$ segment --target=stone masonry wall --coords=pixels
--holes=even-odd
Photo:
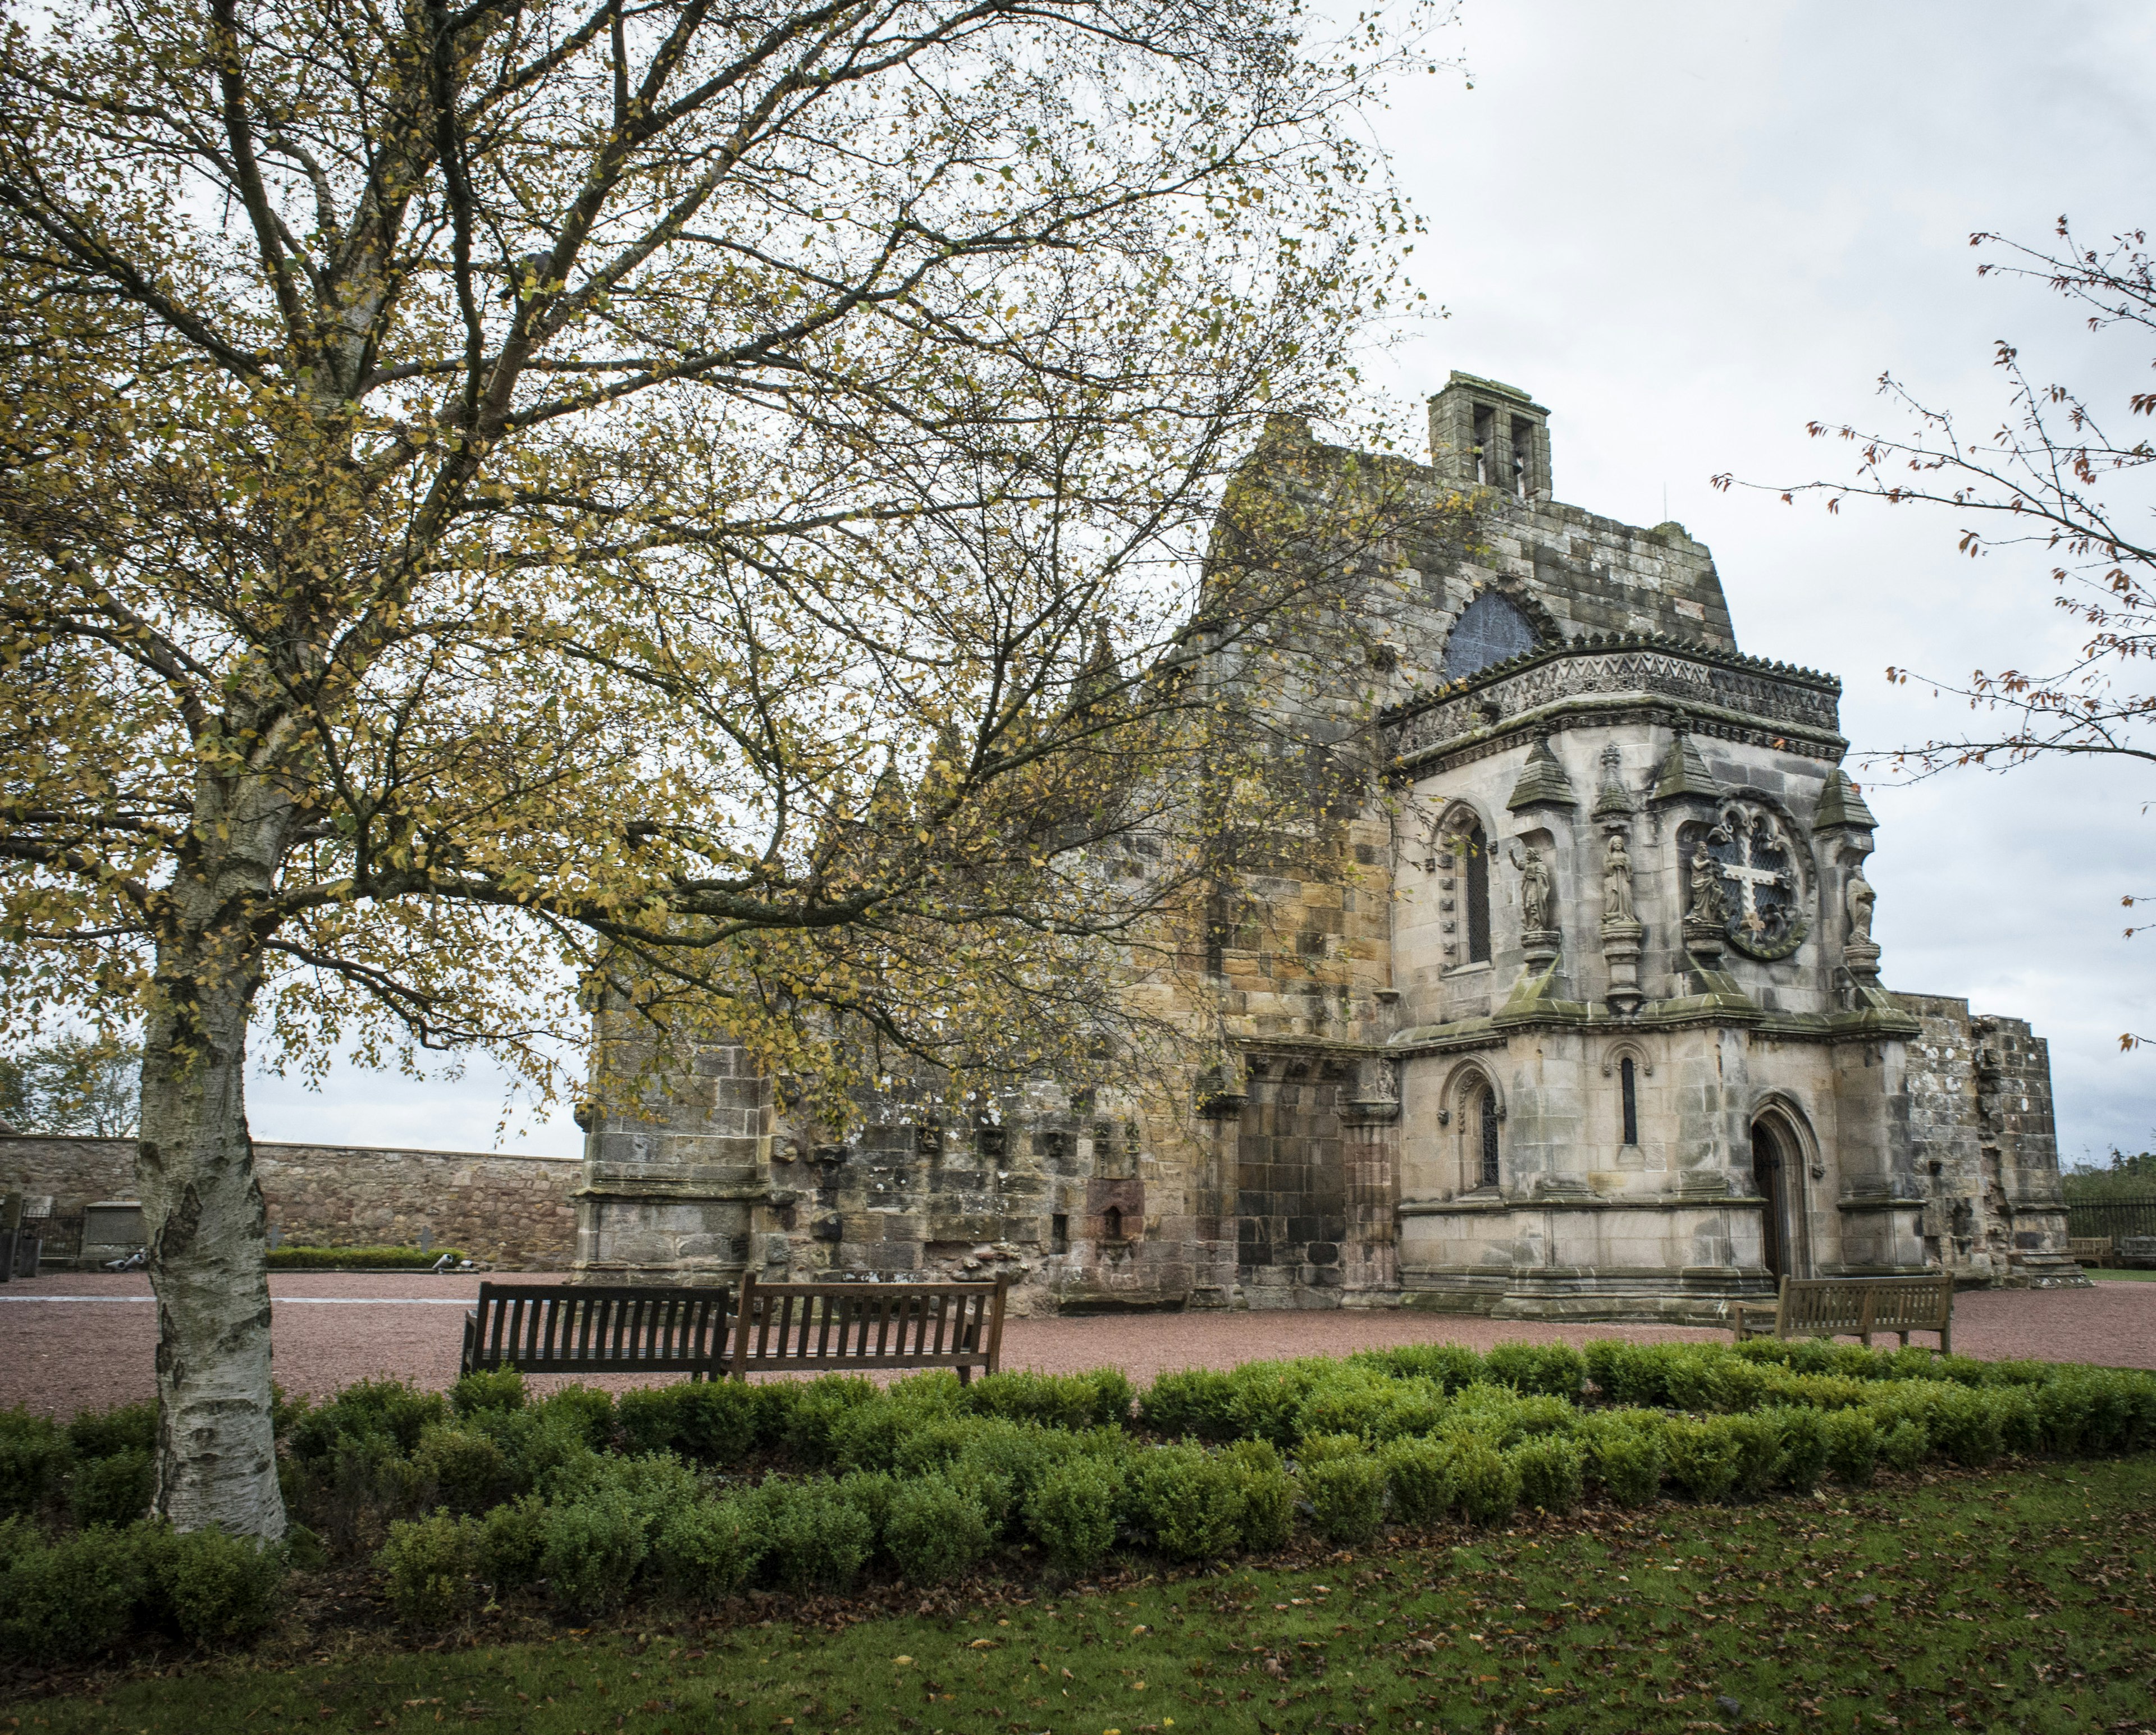
[[[0,1135],[0,1191],[52,1197],[54,1216],[74,1216],[93,1201],[138,1199],[135,1179],[135,1140],[110,1139]]]
[[[580,1176],[578,1159],[256,1142],[254,1159],[270,1222],[287,1241],[321,1246],[416,1245],[424,1228],[436,1244],[497,1265],[536,1269],[562,1269],[570,1263],[574,1238],[573,1193]],[[55,1216],[72,1216],[95,1200],[136,1198],[133,1140],[18,1136],[0,1138],[0,1190],[53,1195]]]
[[[1337,1108],[1345,1067],[1337,1062],[1293,1055],[1252,1058],[1250,1063],[1250,1101],[1242,1115],[1237,1149],[1236,1207],[1239,1221],[1238,1267],[1246,1301],[1252,1307],[1336,1304],[1346,1269],[1342,1245],[1348,1240],[1342,1129]]]
[[[1979,1159],[1985,1167],[1987,1181],[2004,1195],[2010,1217],[2010,1244],[2016,1263],[2030,1269],[2066,1253],[2066,1216],[2059,1181],[2057,1147],[2047,1044],[2035,1036],[2026,1021],[2001,1016],[1977,1016],[1970,1021],[1974,1039]]]
[[[1919,1019],[1921,1033],[1907,1045],[1907,1077],[1913,1171],[1927,1201],[1921,1223],[1926,1253],[1949,1270],[1994,1277],[2006,1274],[2009,1230],[2003,1195],[1986,1186],[1977,1124],[1976,1043],[1967,1001],[1953,997],[1897,994],[1897,1003]]]
[[[2058,1190],[2056,1143],[2046,1047],[2024,1020],[1971,1015],[1966,999],[1900,994],[1897,1002],[1919,1019],[1922,1031],[1907,1047],[1912,1153],[1916,1177],[1928,1200],[1922,1225],[1926,1251],[1948,1269],[1998,1280],[2016,1269],[2041,1282],[2063,1275],[2065,1219]]]

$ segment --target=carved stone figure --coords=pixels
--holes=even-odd
[[[1528,932],[1548,931],[1553,925],[1551,919],[1554,887],[1548,868],[1536,848],[1529,847],[1517,866],[1520,872],[1522,928]]]
[[[1703,837],[1697,842],[1690,862],[1691,905],[1690,919],[1703,927],[1721,929],[1727,925],[1727,915],[1721,866],[1710,854]]]
[[[1858,867],[1853,869],[1845,893],[1845,898],[1850,922],[1850,941],[1856,943],[1867,943],[1871,941],[1872,915],[1876,895]]]
[[[1633,919],[1632,865],[1621,833],[1612,832],[1608,839],[1604,865],[1604,921]]]

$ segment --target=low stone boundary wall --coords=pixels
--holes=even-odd
[[[321,1246],[416,1245],[425,1230],[435,1243],[499,1265],[542,1270],[566,1269],[572,1261],[575,1241],[574,1191],[581,1181],[581,1158],[256,1142],[255,1167],[271,1224],[285,1240]],[[93,1200],[136,1198],[134,1140],[0,1135],[0,1191],[53,1196],[54,1216],[74,1216]]]

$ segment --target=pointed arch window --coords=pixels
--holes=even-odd
[[[1450,852],[1452,878],[1445,889],[1455,892],[1458,900],[1453,915],[1465,934],[1455,933],[1454,938],[1465,939],[1465,962],[1486,964],[1491,959],[1490,862],[1486,837],[1479,822],[1462,808],[1447,818],[1443,847]],[[1461,955],[1449,939],[1446,949],[1448,960],[1457,960]]]
[[[1489,857],[1485,837],[1478,825],[1466,833],[1468,847],[1463,869],[1468,960],[1486,964],[1491,959],[1490,882]]]
[[[1635,1062],[1629,1054],[1621,1059],[1620,1067],[1622,1130],[1622,1143],[1626,1146],[1635,1146],[1639,1143]]]
[[[1443,673],[1449,680],[1461,680],[1495,664],[1535,649],[1538,639],[1535,628],[1522,611],[1506,596],[1495,591],[1486,591],[1474,598],[1461,614],[1448,637],[1443,658]]]
[[[1499,1184],[1498,1103],[1495,1090],[1486,1086],[1481,1093],[1479,1106],[1480,1131],[1480,1185],[1494,1187]]]

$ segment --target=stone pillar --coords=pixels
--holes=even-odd
[[[610,1003],[595,1013],[595,1073],[578,1212],[575,1281],[591,1283],[736,1282],[752,1259],[757,1208],[772,1204],[768,1163],[773,1110],[770,1087],[743,1047],[726,1040],[700,1045],[686,1057],[664,1057],[634,1026],[634,1012]]]
[[[1985,1169],[1995,1167],[2010,1233],[2009,1256],[2014,1273],[2039,1287],[2087,1287],[2090,1281],[2068,1251],[2066,1213],[2061,1186],[2046,1044],[2021,1020],[1987,1016],[1973,1020],[1979,1139]]]
[[[1340,1103],[1346,1238],[1341,1250],[1345,1305],[1387,1305],[1399,1292],[1398,1257],[1399,1097],[1396,1064],[1388,1058],[1373,1058],[1359,1062],[1352,1094]]]
[[[1608,971],[1607,1003],[1617,1016],[1628,1018],[1636,1012],[1645,996],[1639,985],[1638,968],[1645,929],[1636,919],[1604,917],[1601,928],[1602,947]]]

